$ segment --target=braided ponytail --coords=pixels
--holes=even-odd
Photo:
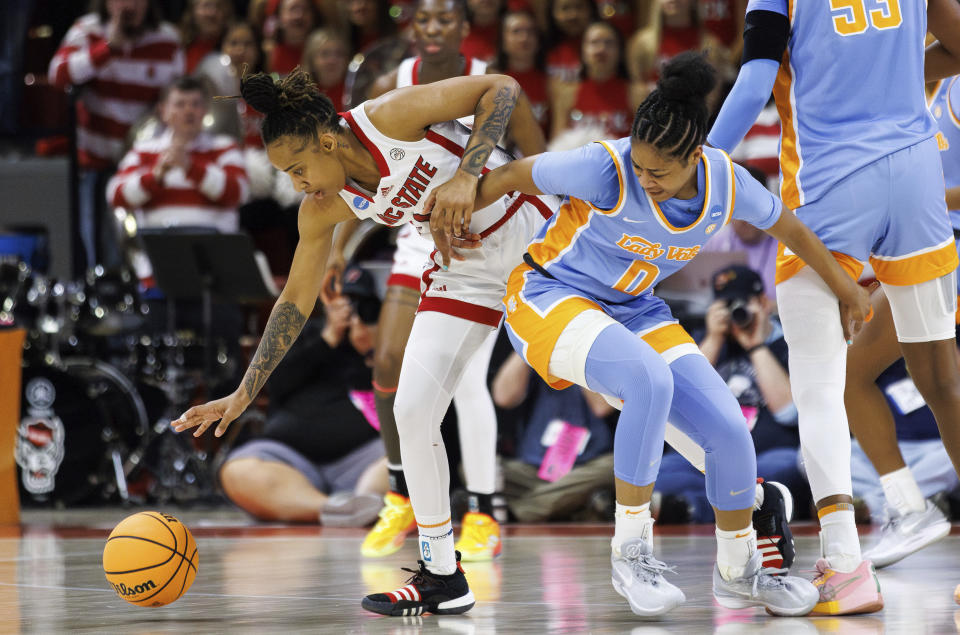
[[[703,55],[695,52],[685,52],[676,56],[664,65],[656,88],[638,108],[633,124],[631,135],[634,140],[651,144],[666,155],[683,159],[706,140],[708,115],[706,97],[716,84],[716,72]]]
[[[321,93],[308,74],[298,67],[283,79],[275,80],[269,75],[260,73],[244,76],[241,81],[241,96],[253,108],[266,116],[261,126],[261,135],[266,146],[281,137],[288,136],[306,139],[317,139],[319,131],[335,131],[339,120],[339,116],[330,99]]]

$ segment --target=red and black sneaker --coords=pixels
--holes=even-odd
[[[795,558],[794,540],[788,523],[792,517],[793,509],[793,499],[787,487],[780,483],[772,481],[768,482],[758,479],[758,489],[762,488],[762,504],[755,506],[753,514],[753,525],[757,535],[757,547],[762,555],[762,567],[780,569],[789,569]]]
[[[456,552],[457,571],[449,575],[439,575],[429,571],[422,560],[418,560],[419,571],[402,568],[414,574],[403,587],[391,592],[367,595],[362,601],[362,607],[367,610],[379,614],[396,617],[421,615],[427,613],[442,615],[464,613],[474,606],[475,600],[460,564],[460,553]]]

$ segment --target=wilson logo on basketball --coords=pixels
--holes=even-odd
[[[156,588],[155,584],[152,580],[148,580],[133,587],[128,587],[122,583],[111,583],[117,594],[122,597],[129,597],[137,595]]]

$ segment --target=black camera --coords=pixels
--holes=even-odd
[[[743,299],[733,299],[728,304],[728,308],[730,312],[730,318],[732,323],[740,329],[746,329],[750,327],[754,321],[756,315],[748,306],[748,301]]]

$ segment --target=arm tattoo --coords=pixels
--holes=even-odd
[[[499,142],[507,128],[508,122],[520,95],[517,86],[505,87],[499,89],[493,99],[493,110],[488,115],[482,104],[478,104],[475,116],[475,128],[461,162],[461,169],[472,175],[479,176],[495,146]]]
[[[274,308],[269,318],[262,338],[252,361],[244,377],[244,386],[248,396],[252,401],[263,386],[270,374],[274,370],[303,328],[306,318],[293,302],[284,302]]]

